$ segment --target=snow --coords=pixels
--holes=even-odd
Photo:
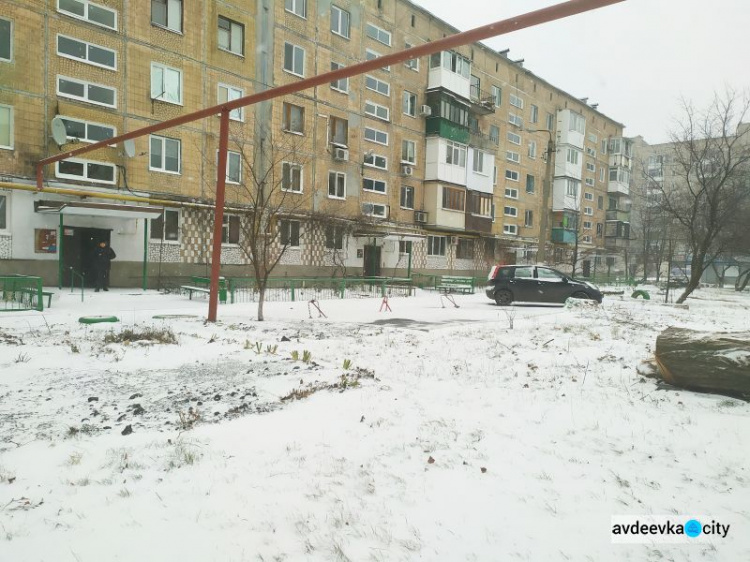
[[[482,294],[457,296],[458,309],[431,292],[389,300],[393,312],[379,312],[380,298],[320,301],[326,319],[306,302],[266,302],[266,322],[256,322],[254,304],[220,305],[218,324],[206,324],[207,301],[127,289],[81,296],[60,291],[45,312],[19,312],[0,315],[0,561],[185,561],[638,560],[750,560],[748,440],[750,436],[750,405],[735,399],[667,388],[637,371],[652,356],[656,335],[669,325],[704,330],[747,330],[750,295],[703,288],[686,308],[665,305],[654,287],[651,301],[608,295],[602,305],[497,307]],[[609,536],[612,515],[703,513],[733,525],[728,536],[708,545],[613,545]],[[104,343],[104,337],[150,328],[172,330],[177,344],[144,341]],[[117,315],[120,323],[83,325],[76,321],[83,315]]]

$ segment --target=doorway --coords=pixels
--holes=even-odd
[[[381,247],[373,245],[364,245],[364,277],[375,277],[380,276],[381,272],[380,264],[381,260]]]
[[[585,278],[589,278],[591,275],[591,261],[589,260],[583,260],[582,265],[582,276]]]
[[[109,247],[111,235],[111,230],[107,229],[72,227],[63,226],[63,240],[62,253],[63,269],[62,282],[63,286],[70,287],[72,282],[76,285],[80,284],[80,279],[71,273],[71,269],[80,275],[83,275],[85,287],[95,287],[95,276],[93,266],[93,256],[96,249],[101,242],[106,242]]]

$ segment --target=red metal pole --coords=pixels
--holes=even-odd
[[[230,110],[222,108],[220,121],[219,146],[215,203],[215,216],[212,253],[209,300],[208,322],[215,322],[217,318],[219,279],[220,270],[224,207],[225,199],[225,185],[226,179],[229,121]]]
[[[45,158],[37,163],[37,188],[42,189],[42,175],[39,170],[42,166],[128,140],[204,118],[227,110],[231,111],[246,106],[360,74],[392,64],[446,50],[485,39],[621,2],[626,0],[572,0],[467,31],[384,56],[261,92],[149,126],[86,146]]]

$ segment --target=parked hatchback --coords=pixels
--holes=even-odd
[[[589,299],[602,303],[603,296],[597,287],[585,281],[574,279],[554,269],[545,266],[525,265],[515,265],[513,266],[494,266],[488,276],[488,283],[486,289],[487,296],[499,305],[509,305],[514,302],[555,303],[563,303],[569,298]]]

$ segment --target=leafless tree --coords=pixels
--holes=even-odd
[[[674,182],[663,182],[659,188],[664,211],[683,231],[690,258],[690,277],[684,291],[677,302],[682,303],[698,286],[703,273],[717,257],[726,251],[724,235],[750,196],[750,185],[748,181],[750,170],[750,128],[738,128],[750,109],[750,96],[728,91],[722,96],[718,95],[706,110],[699,111],[688,102],[683,102],[684,117],[677,130],[671,134],[671,170]]]

